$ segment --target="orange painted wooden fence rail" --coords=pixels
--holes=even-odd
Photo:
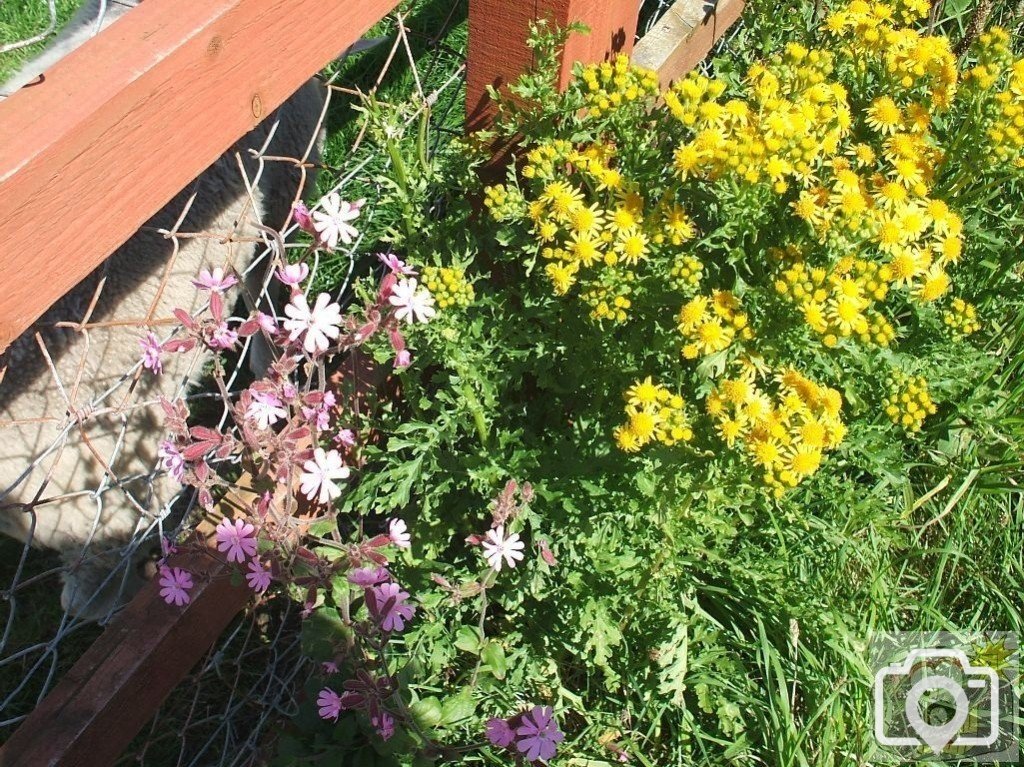
[[[58,298],[79,282],[224,151],[396,5],[398,0],[360,0],[353,2],[302,0],[147,0],[52,68],[40,84],[26,87],[0,104],[0,286],[0,351],[5,348]]]
[[[321,1],[315,0],[148,0],[46,73],[45,80],[0,103],[0,321],[0,351],[96,266],[230,145],[394,7],[398,0]],[[142,591],[0,750],[0,767],[101,767],[111,764],[247,601],[246,591],[230,586],[215,559],[199,554],[189,567],[210,577],[199,578],[190,608],[180,613],[162,604],[154,583]],[[470,0],[470,35],[467,69],[467,128],[485,128],[491,115],[485,87],[506,85],[533,62],[525,36],[530,20],[547,19],[559,25],[581,20],[593,30],[589,36],[574,36],[567,47],[560,79],[566,83],[572,61],[598,61],[631,48],[637,21],[636,0],[535,0],[530,4],[501,0]],[[699,62],[739,13],[743,0],[719,0],[717,13],[693,10],[702,0],[680,0],[652,37],[641,40],[636,53],[667,82]]]

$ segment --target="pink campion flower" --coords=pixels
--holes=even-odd
[[[256,317],[258,323],[261,329],[266,333],[273,336],[279,328],[277,318],[262,312],[257,312]]]
[[[408,592],[403,591],[397,583],[388,582],[372,587],[366,591],[366,602],[371,615],[379,624],[384,631],[404,631],[405,623],[413,617],[416,606],[406,603],[410,596]]]
[[[166,603],[181,606],[189,603],[191,598],[188,592],[194,585],[192,577],[189,572],[178,567],[169,567],[164,565],[160,567],[159,584],[161,588],[159,593]]]
[[[393,736],[395,729],[394,718],[386,711],[381,711],[376,715],[371,717],[371,724],[375,729],[378,735],[385,741],[389,740]]]
[[[153,332],[149,331],[144,338],[140,339],[139,343],[142,350],[142,364],[145,369],[149,370],[154,374],[159,375],[162,371],[162,362],[161,357],[162,347],[157,337]]]
[[[407,530],[408,530],[406,523],[400,519],[393,519],[389,521],[388,530],[388,536],[393,544],[397,547],[406,549],[411,548],[411,537]]]
[[[411,364],[411,354],[406,348],[396,354],[394,364],[395,369],[403,369],[409,367]]]
[[[250,390],[252,395],[252,401],[246,411],[246,417],[255,422],[260,429],[267,429],[278,421],[287,416],[287,411],[278,397],[272,392]]]
[[[270,587],[272,579],[270,569],[265,567],[258,559],[254,558],[247,565],[248,572],[245,577],[249,587],[256,593],[263,593]]]
[[[282,387],[282,395],[288,400],[294,399],[298,394],[298,389],[295,384],[290,381],[286,381]]]
[[[499,747],[507,747],[511,745],[515,739],[515,733],[506,719],[492,718],[487,721],[485,733],[487,740],[493,745]]]
[[[326,661],[321,663],[321,669],[323,673],[328,674],[335,674],[339,673],[339,669],[336,663],[332,661]]]
[[[160,460],[161,467],[169,473],[174,479],[180,483],[183,481],[186,467],[185,460],[175,443],[170,440],[163,440],[158,447],[158,456]]]
[[[335,437],[335,441],[339,444],[345,447],[353,447],[356,443],[356,438],[353,429],[345,428],[340,430]]]
[[[333,690],[329,688],[324,688],[318,692],[317,704],[319,711],[319,716],[323,719],[336,721],[343,707],[341,697]]]
[[[339,241],[349,246],[358,234],[358,230],[349,223],[359,217],[365,198],[352,203],[342,201],[338,192],[333,192],[321,200],[320,209],[312,212],[313,226],[323,244],[330,249],[335,249]]]
[[[296,287],[302,283],[307,277],[309,273],[309,268],[307,264],[301,262],[294,264],[290,264],[276,270],[275,275],[280,282],[292,287]]]
[[[515,730],[516,740],[516,748],[531,762],[539,761],[545,763],[556,755],[557,744],[564,740],[564,735],[560,730],[550,707],[535,706],[532,710],[522,716],[520,726]]]
[[[224,270],[220,267],[215,267],[212,271],[208,270],[202,270],[198,278],[191,283],[199,289],[221,294],[238,283],[237,277],[232,274],[225,275]]]
[[[369,588],[390,580],[390,574],[384,567],[367,567],[350,571],[347,576],[348,583],[364,588]]]
[[[517,561],[521,561],[524,557],[523,550],[525,546],[517,533],[506,537],[504,533],[504,527],[500,525],[496,528],[488,531],[482,543],[485,558],[490,566],[497,572],[501,571],[503,558],[509,568],[514,568]]]
[[[392,272],[399,275],[410,276],[417,274],[416,270],[410,265],[405,264],[397,255],[390,253],[378,253],[377,256],[386,267]]]
[[[302,406],[302,412],[305,419],[314,423],[319,430],[324,431],[329,429],[331,413],[337,402],[334,392],[326,391],[320,396],[313,397],[314,403],[310,406]]]
[[[228,561],[242,563],[257,552],[257,544],[255,527],[249,522],[239,519],[232,520],[222,519],[216,527],[216,538],[218,551],[226,552]]]
[[[326,293],[320,293],[314,306],[310,308],[304,295],[298,291],[292,297],[291,301],[285,308],[284,329],[289,333],[289,340],[293,341],[302,336],[304,349],[310,354],[326,351],[331,339],[337,339],[340,333],[341,311],[339,304],[331,302],[330,296]]]
[[[395,316],[399,321],[405,321],[411,324],[417,322],[425,324],[435,316],[434,299],[430,292],[426,287],[419,285],[415,278],[408,278],[399,281],[394,287],[388,300],[392,306],[396,307]]]
[[[168,536],[162,535],[160,538],[161,554],[163,559],[176,553],[178,550],[172,539]]]
[[[322,448],[316,448],[312,459],[306,461],[303,465],[303,472],[300,478],[300,489],[304,496],[310,500],[316,499],[319,504],[323,505],[332,501],[341,495],[341,489],[334,480],[344,480],[350,476],[350,469],[344,465],[340,454],[335,450],[326,451]]]
[[[222,321],[210,330],[208,341],[208,345],[215,350],[228,350],[234,347],[238,340],[238,334],[234,330],[230,329],[226,321]]]
[[[301,229],[311,234],[316,234],[313,224],[309,209],[304,203],[300,201],[293,206],[293,216],[296,223]]]

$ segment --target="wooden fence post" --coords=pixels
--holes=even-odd
[[[533,64],[533,54],[526,43],[530,22],[544,18],[560,28],[577,21],[585,23],[590,29],[589,35],[573,34],[567,42],[560,72],[560,84],[564,86],[568,82],[573,61],[593,62],[603,60],[620,51],[628,53],[632,50],[638,18],[638,3],[634,0],[536,0],[530,3],[505,0],[471,0],[469,11],[469,33],[467,71],[467,132],[486,128],[495,114],[487,92],[488,85],[498,88],[505,86]]]

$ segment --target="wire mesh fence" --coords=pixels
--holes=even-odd
[[[195,495],[178,491],[170,460],[159,452],[164,435],[161,400],[187,402],[193,422],[224,425],[236,394],[266,363],[255,337],[219,339],[238,349],[226,399],[203,374],[211,356],[201,351],[156,355],[181,328],[175,309],[194,315],[209,307],[192,281],[238,275],[239,284],[226,289],[228,312],[246,316],[254,306],[275,317],[283,305],[271,275],[299,248],[291,204],[305,198],[313,203],[336,191],[347,199],[374,198],[389,161],[368,138],[360,96],[372,91],[393,110],[392,129],[416,133],[422,113],[428,112],[432,152],[459,134],[463,112],[466,2],[413,2],[382,22],[249,136],[244,137],[73,292],[59,302],[7,352],[0,399],[0,528],[9,535],[1,540],[0,741],[5,740],[98,635],[120,605],[154,573],[163,540],[176,540],[202,522]],[[282,593],[253,602],[175,693],[121,761],[134,764],[237,765],[254,763],[265,744],[268,723],[292,714],[305,667],[298,638],[299,608]],[[128,11],[135,2],[90,0],[39,58],[24,66],[3,89],[5,96]],[[326,261],[312,261],[310,284],[345,299],[350,281],[384,229],[369,204],[360,222],[361,235]],[[46,28],[0,42],[5,52],[20,51],[50,33],[70,4],[37,1]],[[222,477],[237,476],[238,465],[218,465]]]

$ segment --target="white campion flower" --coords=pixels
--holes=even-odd
[[[321,448],[315,448],[313,459],[306,461],[303,465],[303,472],[300,478],[300,490],[307,499],[312,500],[316,499],[319,504],[324,505],[341,496],[341,489],[334,480],[343,480],[348,478],[351,470],[343,464],[341,456],[338,451],[333,449],[328,452]]]
[[[365,200],[361,199],[353,203],[341,200],[340,196],[337,192],[333,192],[321,200],[320,209],[312,211],[313,226],[323,243],[330,249],[335,249],[339,241],[346,245],[350,245],[358,234],[358,230],[349,223],[358,217]]]
[[[403,320],[411,324],[417,321],[424,324],[428,322],[435,316],[434,299],[429,290],[424,286],[420,286],[415,278],[409,278],[398,281],[394,286],[389,301],[396,309],[395,315],[398,320]]]
[[[320,293],[312,310],[309,306],[306,297],[301,293],[296,293],[285,307],[286,318],[283,323],[285,329],[289,334],[290,341],[304,335],[303,344],[305,350],[311,354],[317,351],[323,352],[328,348],[330,340],[338,338],[340,332],[339,327],[341,323],[341,310],[339,304],[331,302],[330,297],[327,293]]]
[[[388,535],[391,541],[396,547],[403,548],[411,548],[411,538],[406,524],[403,520],[395,518],[389,521]]]
[[[485,558],[492,569],[499,573],[502,568],[503,559],[509,568],[514,568],[517,561],[521,561],[524,557],[523,550],[525,546],[518,534],[512,534],[505,538],[503,525],[488,531],[482,543]]]

